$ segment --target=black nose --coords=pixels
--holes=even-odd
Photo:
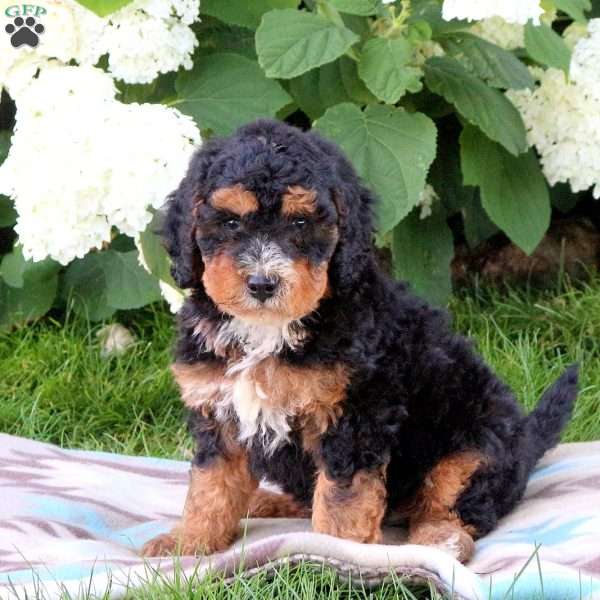
[[[247,281],[247,288],[252,296],[261,302],[263,302],[274,295],[278,286],[279,280],[274,277],[267,277],[263,275],[251,275]]]

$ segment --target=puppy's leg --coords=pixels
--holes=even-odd
[[[356,471],[350,482],[330,480],[324,471],[319,472],[314,493],[312,515],[312,523],[314,531],[364,543],[377,543],[381,541],[381,525],[386,507],[385,466],[373,469]]]
[[[472,556],[474,549],[473,537],[476,533],[473,527],[464,524],[456,511],[457,499],[468,484],[471,478],[483,461],[482,455],[475,452],[461,452],[443,458],[431,471],[418,495],[416,508],[409,518],[409,543],[438,547],[450,553],[461,562],[467,562]]]
[[[186,555],[202,553],[208,554],[226,549],[234,540],[238,533],[240,519],[246,515],[251,496],[257,486],[257,482],[250,474],[246,452],[239,448],[235,453],[218,456],[205,465],[192,467],[191,472],[190,484],[181,520],[169,534],[161,535],[147,543],[142,550],[144,556],[157,556],[175,553]]]

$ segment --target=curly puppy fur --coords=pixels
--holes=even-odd
[[[174,371],[190,414],[190,429],[197,446],[184,516],[173,532],[149,543],[143,551],[152,555],[179,550],[203,552],[225,548],[239,532],[239,517],[251,514],[283,516],[312,513],[314,530],[367,543],[380,541],[382,520],[391,513],[407,517],[410,541],[443,547],[462,560],[470,558],[474,538],[487,534],[521,497],[530,471],[543,454],[556,443],[570,415],[577,392],[577,369],[573,366],[545,393],[534,412],[525,416],[508,387],[498,379],[474,351],[469,341],[451,331],[447,314],[410,293],[406,285],[392,280],[377,267],[373,244],[373,198],[338,148],[320,137],[277,122],[262,121],[243,127],[233,137],[208,141],[193,157],[186,177],[171,198],[163,228],[177,284],[192,291],[179,315],[179,334]],[[278,505],[276,497],[260,498],[256,486],[262,477],[278,484],[286,494]],[[253,276],[271,287],[259,300],[251,288]]]

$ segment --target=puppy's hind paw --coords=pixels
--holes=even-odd
[[[413,529],[410,533],[408,542],[412,544],[422,545],[435,547],[446,552],[462,563],[466,563],[472,556],[474,552],[474,542],[472,536],[466,531],[460,527],[450,523],[440,522],[435,523],[424,523]]]
[[[141,550],[140,554],[145,557],[156,557],[173,555],[177,553],[178,545],[178,539],[172,534],[168,533],[159,535],[145,543]]]
[[[175,531],[170,533],[160,535],[152,539],[143,546],[141,551],[141,555],[147,557],[169,556],[173,555],[186,556],[192,556],[207,555],[226,550],[231,544],[235,536],[216,535],[212,536],[189,534],[178,535]]]

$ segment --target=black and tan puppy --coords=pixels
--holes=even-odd
[[[478,357],[467,340],[451,331],[446,314],[427,305],[378,269],[373,250],[373,199],[339,149],[315,135],[275,122],[263,121],[241,128],[232,138],[209,141],[193,158],[186,177],[170,200],[164,229],[177,283],[192,292],[179,316],[180,334],[173,371],[191,415],[190,427],[197,445],[183,517],[174,530],[147,543],[143,551],[147,556],[173,552],[208,553],[225,549],[238,534],[240,517],[312,514],[313,530],[365,543],[379,542],[383,518],[391,514],[407,517],[410,542],[446,548],[463,562],[471,556],[474,538],[488,533],[522,496],[529,473],[545,451],[556,444],[576,398],[577,372],[572,367],[547,391],[532,414],[524,415],[513,394]],[[275,496],[256,489],[262,477],[279,484],[287,495]]]

